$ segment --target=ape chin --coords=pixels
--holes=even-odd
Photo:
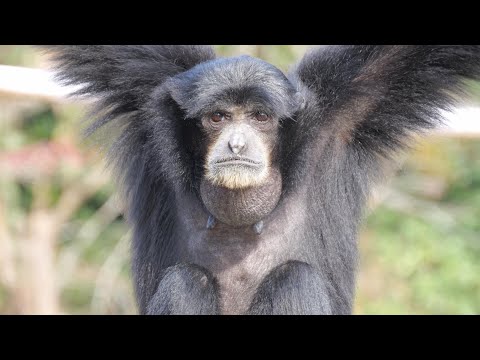
[[[411,140],[412,136],[441,123],[439,109],[448,109],[464,96],[465,79],[480,80],[480,45],[393,46],[329,46],[312,49],[287,75],[272,65],[251,57],[217,58],[209,46],[130,46],[61,46],[48,48],[53,52],[59,80],[66,84],[82,86],[77,93],[97,100],[92,111],[94,119],[87,132],[92,133],[100,128],[114,138],[107,159],[115,169],[119,185],[126,202],[126,216],[133,229],[132,270],[140,314],[350,314],[353,304],[357,256],[357,233],[372,185],[383,178],[385,165]]]

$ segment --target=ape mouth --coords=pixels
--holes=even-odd
[[[215,162],[215,165],[220,166],[241,165],[256,167],[263,165],[261,164],[263,163],[244,157],[229,157],[227,158],[223,158]]]
[[[248,188],[261,185],[264,181],[268,174],[268,166],[263,162],[253,160],[253,159],[241,156],[228,156],[211,161],[206,169],[206,177],[213,185],[235,190]]]

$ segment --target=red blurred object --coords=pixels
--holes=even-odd
[[[48,176],[53,174],[60,168],[64,166],[75,169],[81,168],[85,162],[85,156],[72,144],[51,141],[33,144],[17,150],[11,151],[0,152],[0,172],[3,176],[7,175],[16,177],[29,178]]]

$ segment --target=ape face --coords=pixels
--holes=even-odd
[[[262,109],[237,106],[233,106],[223,110],[218,110],[201,118],[201,127],[205,135],[204,139],[208,145],[204,157],[204,176],[201,182],[201,197],[209,212],[217,219],[232,226],[242,226],[249,225],[259,222],[275,208],[280,196],[282,183],[277,158],[277,146],[279,119],[267,113]]]
[[[202,128],[206,135],[206,140],[209,145],[205,158],[205,178],[214,185],[234,190],[260,186],[265,183],[272,166],[273,153],[277,145],[279,119],[265,112],[268,110],[253,108],[247,108],[239,106],[233,106],[226,109],[220,109],[201,118]]]
[[[198,131],[194,136],[196,147],[194,152],[203,166],[203,171],[200,181],[200,191],[201,199],[207,209],[214,217],[222,222],[235,227],[255,224],[260,221],[274,209],[280,197],[282,186],[279,160],[279,128],[282,122],[292,117],[298,107],[297,91],[280,70],[271,65],[258,59],[244,56],[226,61],[221,59],[203,63],[172,79],[168,85],[171,96],[183,112],[185,117],[196,123]]]

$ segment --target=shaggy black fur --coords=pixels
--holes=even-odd
[[[464,79],[480,79],[480,46],[330,46],[312,49],[287,77],[270,64],[248,57],[217,60],[211,47],[195,46],[63,46],[52,48],[61,80],[68,84],[85,85],[80,93],[97,97],[96,118],[88,133],[112,123],[119,134],[112,146],[110,156],[123,187],[128,204],[127,217],[133,228],[133,270],[140,313],[186,313],[210,314],[226,312],[264,314],[346,314],[351,312],[354,290],[357,249],[356,240],[358,227],[371,185],[381,177],[383,161],[406,146],[411,135],[433,127],[441,121],[439,110],[449,108],[463,93]],[[277,155],[282,175],[282,196],[277,206],[265,220],[262,235],[256,235],[249,229],[220,228],[217,232],[206,228],[208,215],[198,194],[198,185],[203,173],[204,139],[198,127],[198,117],[225,102],[243,105],[257,101],[270,108],[281,120]],[[231,304],[228,311],[222,308],[222,302]]]

